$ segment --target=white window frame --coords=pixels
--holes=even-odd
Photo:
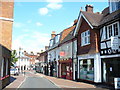
[[[111,37],[118,36],[120,36],[120,30],[119,21],[115,22],[105,27],[107,27],[107,38],[102,38],[101,41],[107,40],[111,39]],[[114,28],[114,24],[117,24],[118,28],[118,35],[114,35],[115,31]],[[109,26],[112,26],[112,35],[110,38],[109,36]],[[101,34],[101,30],[106,28],[103,27],[100,31],[100,35]],[[103,37],[103,36],[104,35],[100,36]],[[103,34],[103,33],[102,32],[102,34]],[[106,35],[106,34],[105,33],[105,35]]]
[[[81,33],[81,46],[89,45],[90,44],[90,30],[88,30],[86,31]],[[87,42],[85,42],[85,38],[87,41]],[[86,32],[86,36],[85,34]],[[88,32],[89,32],[89,33],[88,34]],[[89,42],[88,42],[88,41],[89,41]]]

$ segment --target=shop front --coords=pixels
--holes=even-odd
[[[102,59],[102,67],[103,65],[102,72],[102,81],[105,83],[113,85],[114,83],[114,78],[120,78],[120,57],[116,58],[106,58]]]
[[[78,75],[77,80],[80,81],[85,81],[93,83],[101,83],[102,78],[101,77],[101,61],[100,54],[98,53],[94,54],[89,54],[78,56]]]
[[[94,60],[92,59],[83,59],[85,60],[80,60],[79,63],[80,68],[79,66],[79,71],[80,75],[79,73],[80,80],[81,79],[89,81],[94,81]]]
[[[73,80],[73,72],[72,59],[67,59],[69,60],[60,60],[59,63],[59,70],[60,68],[59,73],[61,74],[59,74],[61,78],[70,79],[68,80]]]
[[[57,77],[57,62],[55,60],[53,63],[53,76],[56,77]]]

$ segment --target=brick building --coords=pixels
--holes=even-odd
[[[12,33],[13,17],[13,13],[14,3],[12,2],[4,2],[7,0],[2,1],[4,0],[0,1],[0,88],[2,88],[6,86],[9,82],[10,78],[9,79],[10,75],[10,65],[11,53],[11,49]]]
[[[99,50],[99,29],[97,29],[97,28],[102,17],[102,15],[98,13],[94,13],[93,10],[93,6],[89,5],[86,5],[86,11],[80,11],[80,15],[78,21],[74,34],[77,36],[77,49],[78,65],[78,78],[77,76],[78,80],[80,80],[89,81],[99,83],[97,82],[101,82],[101,62]]]

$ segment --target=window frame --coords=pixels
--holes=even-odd
[[[90,43],[90,30],[88,30],[81,33],[81,46],[89,45]]]
[[[120,24],[118,20],[117,22],[115,22],[106,26],[105,26],[100,29],[101,40],[102,41],[103,41],[111,39],[111,37],[119,36],[120,38]],[[106,32],[105,36],[106,34],[105,38],[102,39],[103,36],[101,34],[104,34],[102,33],[101,33],[102,29],[105,29],[105,34]],[[116,23],[117,25],[118,32],[117,30],[118,35],[115,35],[115,31],[116,33],[114,26]],[[109,29],[110,25],[112,28],[112,35],[110,37]],[[106,29],[107,29],[107,30],[106,31]]]

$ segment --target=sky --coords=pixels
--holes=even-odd
[[[44,50],[44,47],[49,45],[49,41],[51,37],[51,33],[52,31],[56,31],[57,34],[61,32],[63,30],[71,26],[72,26],[73,23],[75,19],[77,19],[81,8],[81,6],[84,11],[86,9],[84,9],[87,3],[88,4],[93,5],[94,9],[94,12],[100,12],[105,8],[108,6],[108,2],[65,2],[62,0],[46,0],[48,1],[40,2],[15,2],[14,5],[14,22],[13,26],[12,45],[12,49],[18,50],[20,46],[23,50],[25,50],[29,52],[33,51],[34,53],[39,52],[42,50]],[[58,2],[55,2],[56,1]]]

